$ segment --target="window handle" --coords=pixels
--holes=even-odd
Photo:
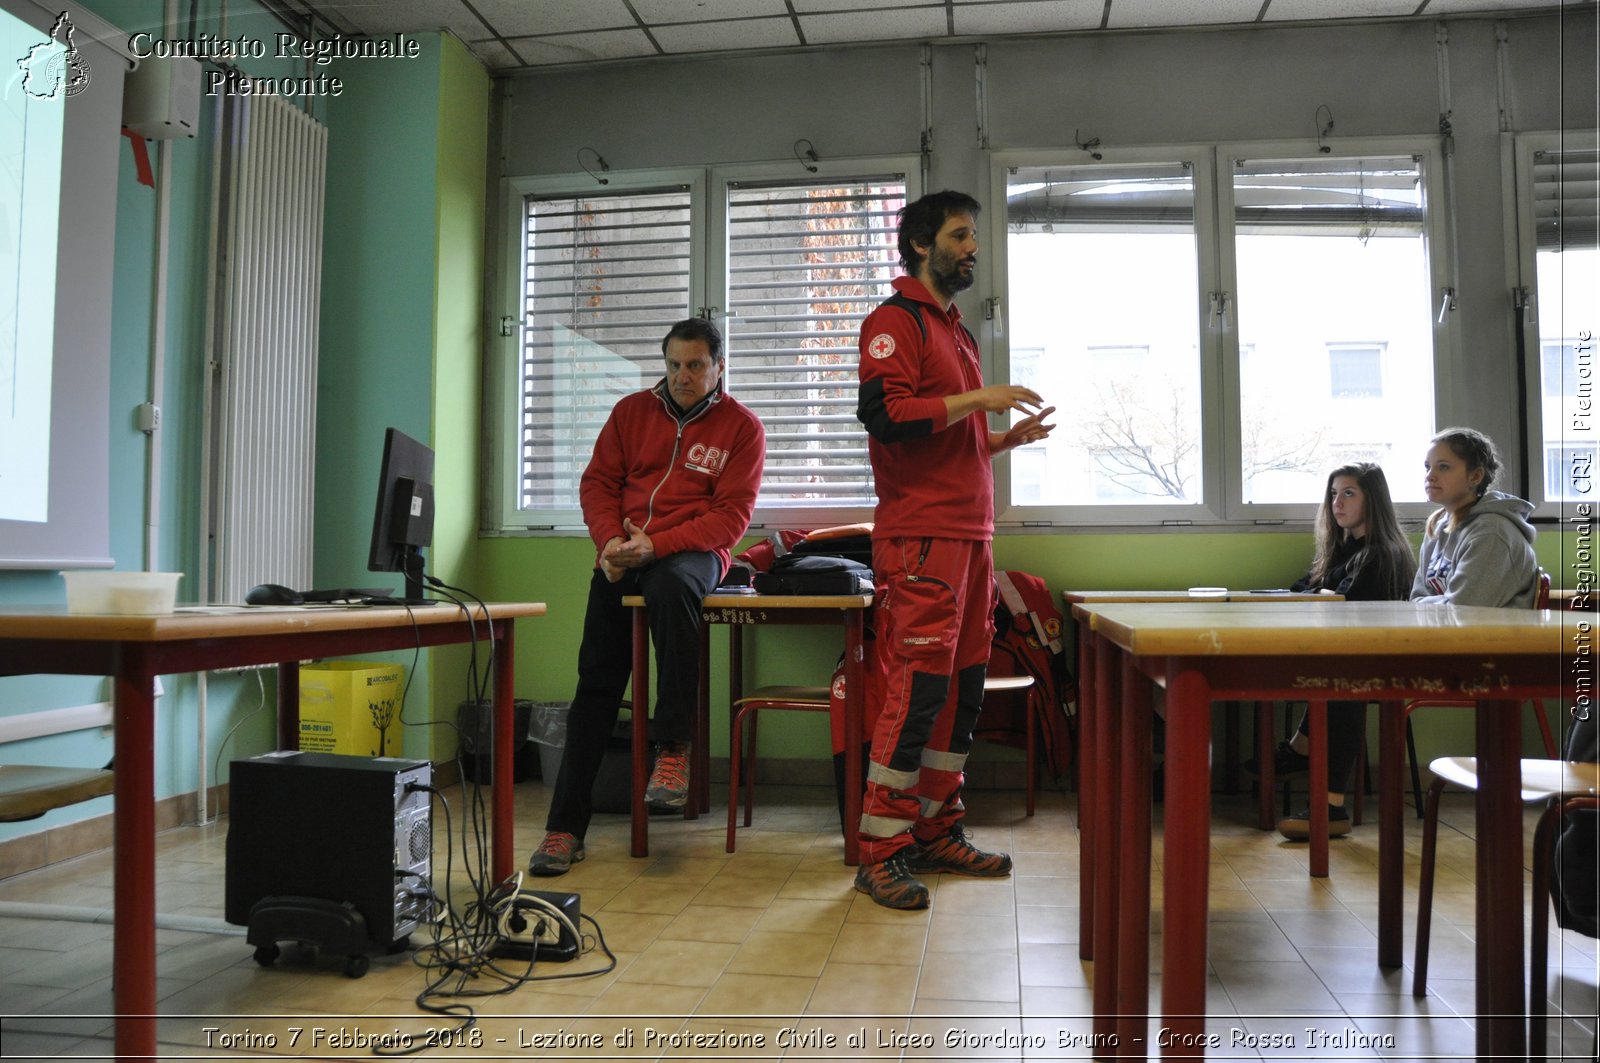
[[[1209,319],[1210,327],[1214,329],[1225,329],[1227,324],[1227,314],[1229,306],[1229,293],[1225,291],[1211,291],[1209,295],[1210,303],[1210,312]]]
[[[1436,320],[1436,324],[1443,324],[1447,314],[1457,310],[1456,288],[1452,287],[1444,287],[1441,292],[1441,301],[1439,310]]]
[[[1514,307],[1522,311],[1524,324],[1537,324],[1537,315],[1534,295],[1527,286],[1513,288],[1513,301]]]

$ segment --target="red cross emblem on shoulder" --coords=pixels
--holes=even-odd
[[[868,354],[875,359],[883,359],[892,355],[896,347],[893,338],[885,333],[881,333],[872,338],[867,347]]]

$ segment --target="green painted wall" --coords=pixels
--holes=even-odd
[[[472,578],[477,520],[483,254],[489,77],[459,42],[446,35],[426,35],[417,59],[350,60],[330,65],[330,73],[354,84],[329,105],[330,146],[318,431],[316,573],[318,585],[402,585],[400,576],[365,572],[375,487],[384,431],[392,426],[435,448],[435,544],[427,554],[428,573],[488,597]],[[405,720],[454,719],[455,705],[464,698],[467,650],[424,654],[410,688]],[[415,727],[405,733],[406,755],[438,757],[454,752],[455,741],[431,728]],[[408,654],[387,656],[412,668]]]
[[[1177,529],[1146,533],[1087,532],[1001,535],[995,542],[996,568],[1028,571],[1043,577],[1052,589],[1180,589],[1203,584],[1240,588],[1285,586],[1308,569],[1313,540],[1309,532],[1199,532]],[[573,694],[580,629],[594,551],[585,538],[482,539],[477,550],[477,577],[498,599],[547,601],[548,616],[520,624],[516,666],[518,695],[536,700],[569,700]],[[821,684],[830,676],[841,645],[837,633],[828,628],[780,628],[754,634],[745,641],[751,669],[745,682]],[[825,720],[805,714],[775,713],[759,729],[762,756],[825,757],[829,751]],[[1418,727],[1419,755],[1425,759],[1470,748],[1474,740],[1470,714],[1435,713]],[[726,752],[726,634],[712,631],[712,749],[715,756]],[[1573,571],[1574,539],[1545,526],[1535,551],[1558,587],[1567,584],[1562,574]],[[1539,748],[1531,714],[1524,739],[1530,750]]]
[[[484,238],[490,85],[486,72],[455,38],[443,37],[437,113],[436,206],[437,251],[433,380],[433,432],[437,452],[436,487],[438,506],[433,557],[437,573],[450,583],[486,598],[494,597],[476,575],[483,350]],[[436,718],[454,720],[453,706],[471,698],[466,680],[471,651],[464,646],[434,650],[431,665],[433,702],[441,711]],[[431,753],[436,759],[454,753],[455,739],[436,728]],[[488,676],[480,661],[478,676]]]

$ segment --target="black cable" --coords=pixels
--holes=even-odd
[[[459,1025],[435,1039],[397,1047],[373,1046],[375,1056],[413,1055],[438,1044],[449,1046],[477,1024],[476,1008],[464,1002],[443,1002],[443,998],[475,998],[507,994],[532,982],[597,976],[615,970],[617,963],[595,918],[581,912],[579,918],[594,928],[594,935],[580,934],[580,954],[599,949],[609,961],[600,969],[537,975],[537,945],[530,949],[526,965],[510,970],[496,962],[495,948],[500,942],[499,909],[514,900],[520,888],[520,877],[488,888],[489,814],[482,787],[474,777],[469,791],[462,729],[456,721],[434,720],[411,723],[403,718],[410,687],[420,662],[421,636],[416,616],[409,604],[405,605],[417,639],[412,665],[402,689],[400,719],[405,726],[448,726],[457,730],[456,756],[466,814],[462,818],[463,865],[473,898],[458,912],[452,895],[455,864],[454,823],[447,797],[435,786],[415,787],[438,798],[446,820],[444,894],[429,888],[423,895],[431,899],[429,919],[435,940],[414,950],[412,961],[428,973],[428,980],[416,999],[416,1006],[427,1013],[461,1020]],[[424,574],[424,582],[463,611],[469,626],[468,696],[475,711],[489,701],[489,681],[494,663],[492,621],[487,604],[476,595]],[[478,667],[478,617],[462,598],[477,604],[489,629],[489,650],[481,676]]]
[[[487,677],[491,674],[494,667],[495,644],[492,635],[492,619],[487,603],[471,591],[450,585],[436,577],[424,575],[424,579],[427,584],[443,591],[454,592],[476,603],[491,626],[488,655],[485,664],[484,674],[485,678],[477,689],[477,701],[487,701]]]

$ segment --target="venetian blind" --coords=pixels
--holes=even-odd
[[[662,375],[661,340],[673,323],[690,316],[691,196],[686,186],[665,189],[525,200],[523,269],[524,327],[521,355],[521,509],[561,513],[578,511],[578,481],[592,454],[594,440],[616,402],[625,395],[651,385]]]
[[[855,416],[858,381],[858,335],[863,318],[892,292],[890,282],[897,273],[896,214],[906,201],[904,174],[841,179],[837,177],[804,183],[735,183],[727,186],[727,326],[729,390],[761,416],[767,431],[766,467],[757,507],[768,510],[801,510],[815,517],[820,510],[871,507],[875,501],[865,433]]]

